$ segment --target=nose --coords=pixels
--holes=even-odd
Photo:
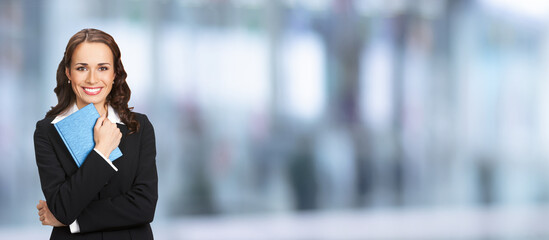
[[[86,83],[87,83],[92,85],[98,82],[100,80],[98,80],[94,71],[89,71],[88,78],[87,76]]]

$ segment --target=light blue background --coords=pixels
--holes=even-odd
[[[160,239],[546,239],[549,231],[542,223],[547,222],[549,197],[549,127],[548,43],[549,4],[542,1],[440,0],[387,1],[373,0],[174,0],[66,1],[0,0],[0,239],[46,239],[50,230],[40,224],[35,206],[42,199],[32,140],[35,124],[57,102],[54,92],[56,70],[69,37],[84,27],[99,28],[111,34],[119,44],[132,93],[130,106],[148,115],[156,129],[160,196],[153,228]]]

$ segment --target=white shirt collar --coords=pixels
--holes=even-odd
[[[66,117],[79,110],[75,102],[74,104],[65,111],[58,115],[56,117],[50,124],[54,124],[60,121]],[[116,112],[111,106],[112,105],[108,105],[108,115],[107,117],[111,122],[120,124],[124,124],[120,119],[119,115]]]

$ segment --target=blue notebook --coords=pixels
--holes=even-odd
[[[100,116],[93,104],[89,104],[56,123],[54,125],[75,161],[78,167],[82,165],[88,155],[93,149],[95,145],[93,134],[94,134],[94,127],[97,120]],[[112,151],[109,157],[110,160],[113,161],[122,156],[122,153],[118,147]]]

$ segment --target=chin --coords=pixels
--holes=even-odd
[[[90,98],[91,97],[87,97],[82,99],[81,98],[82,102],[83,102],[87,105],[91,103],[95,104],[100,103],[106,101],[106,98],[97,97],[96,99],[96,97]]]

